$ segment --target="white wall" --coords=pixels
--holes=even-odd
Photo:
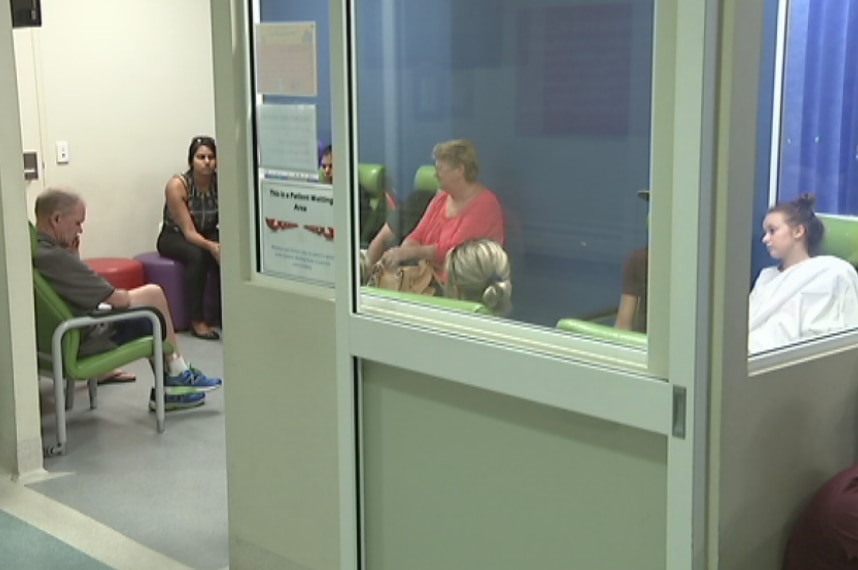
[[[46,164],[45,185],[68,185],[82,194],[89,205],[82,250],[84,256],[129,256],[154,249],[163,203],[163,189],[170,175],[186,168],[187,147],[193,135],[214,134],[214,104],[212,69],[210,8],[208,0],[42,0],[43,26],[36,34],[37,75],[43,149]],[[69,141],[70,163],[59,166],[55,160],[55,141]],[[34,197],[30,190],[28,198],[30,211]]]

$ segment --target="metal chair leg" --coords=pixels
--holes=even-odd
[[[70,378],[65,378],[65,409],[69,410],[73,409],[74,403],[75,381]]]
[[[164,398],[165,394],[164,383],[164,363],[163,352],[160,335],[159,327],[156,327],[156,334],[154,344],[155,348],[154,369],[155,383],[156,415],[156,429],[158,433],[163,433],[165,426],[165,405]]]
[[[98,385],[97,383],[97,379],[92,378],[87,381],[88,387],[90,405],[90,409],[97,409],[97,389]]]
[[[65,453],[65,446],[67,439],[65,406],[64,381],[61,362],[54,361],[54,377],[55,407],[57,430],[57,445],[51,448],[46,449],[46,453],[50,456],[57,455],[61,455]]]

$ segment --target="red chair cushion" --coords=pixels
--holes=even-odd
[[[122,289],[133,289],[141,286],[145,284],[143,264],[136,260],[128,258],[104,257],[106,258],[92,258],[84,260],[87,265],[113,285],[114,287]]]

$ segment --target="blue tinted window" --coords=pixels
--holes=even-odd
[[[649,188],[652,69],[653,6],[651,2],[533,2],[529,0],[419,1],[362,0],[356,3],[359,163],[383,165],[386,217],[403,205],[432,178],[434,145],[450,140],[467,139],[476,148],[479,170],[476,180],[497,197],[505,218],[504,248],[511,264],[512,308],[508,318],[553,328],[565,317],[613,327],[624,291],[635,290],[637,310],[646,310],[648,202],[637,191]],[[394,247],[407,236],[395,231]],[[436,258],[436,268],[444,274],[444,261]],[[448,295],[456,295],[450,286],[441,288]]]

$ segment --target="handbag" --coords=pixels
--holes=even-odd
[[[420,260],[415,264],[400,265],[394,268],[386,268],[381,262],[377,262],[372,269],[367,284],[371,286],[390,290],[434,296],[438,290],[438,283],[432,263],[426,260]]]

